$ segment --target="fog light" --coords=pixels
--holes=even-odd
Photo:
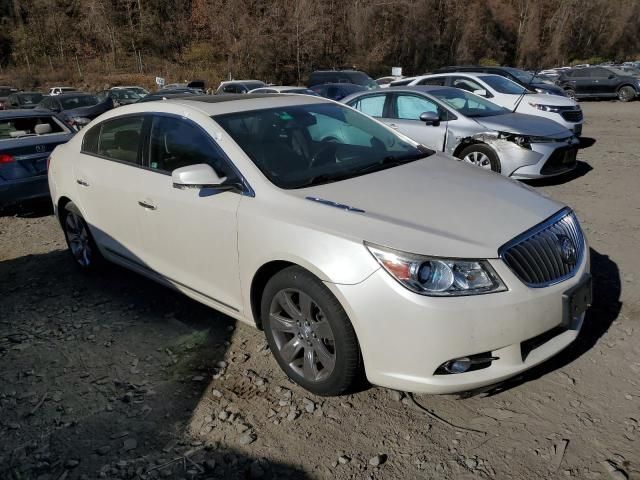
[[[469,370],[472,364],[471,358],[466,357],[461,357],[463,358],[456,359],[449,361],[444,364],[444,368],[447,372],[452,374],[463,373]]]

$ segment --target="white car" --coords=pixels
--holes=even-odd
[[[50,96],[54,96],[59,95],[63,93],[77,92],[77,89],[72,87],[63,87],[57,86],[59,87],[54,87],[50,88],[49,93]]]
[[[351,108],[326,99],[302,95],[275,95],[260,97],[192,97],[125,106],[105,113],[50,155],[49,184],[54,206],[73,258],[82,269],[97,267],[105,258],[173,288],[240,321],[262,328],[276,360],[291,379],[320,396],[347,392],[363,373],[374,384],[406,391],[440,393],[469,390],[499,382],[539,364],[569,345],[578,335],[591,294],[588,245],[572,210],[502,176],[461,163],[421,146],[375,120]]]
[[[556,95],[550,95],[531,92],[509,79],[499,75],[480,73],[455,72],[455,73],[434,74],[415,77],[408,85],[440,85],[460,88],[485,97],[499,105],[515,112],[544,117],[556,122],[580,136],[582,132],[583,120],[583,113],[578,103],[569,98]]]

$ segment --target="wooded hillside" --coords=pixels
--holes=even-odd
[[[389,74],[391,66],[403,66],[405,73],[420,73],[445,64],[496,63],[535,68],[556,66],[597,57],[608,61],[640,58],[640,0],[259,0],[0,0],[0,64],[4,78],[10,73],[23,82],[35,84],[49,80],[83,80],[87,75],[100,76],[127,74],[163,75],[170,81],[199,78],[215,81],[230,77],[254,77],[277,83],[297,83],[303,81],[311,70],[318,67],[355,66],[376,75]]]

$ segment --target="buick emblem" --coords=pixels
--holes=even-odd
[[[573,241],[568,237],[564,235],[558,235],[557,237],[561,259],[567,264],[574,264],[577,259],[577,254],[575,245]]]
[[[35,148],[36,152],[41,153],[42,153],[46,151],[46,146],[44,145],[37,145]]]

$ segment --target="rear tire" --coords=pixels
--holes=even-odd
[[[565,92],[567,96],[571,99],[575,101],[577,101],[576,94],[575,90],[571,89],[565,89]]]
[[[278,272],[267,283],[262,296],[261,305],[262,322],[267,340],[274,357],[282,369],[293,381],[314,394],[324,396],[332,396],[344,394],[352,390],[362,375],[362,363],[358,341],[353,327],[340,303],[322,282],[309,272],[294,265]]]
[[[101,267],[104,263],[104,259],[99,250],[92,236],[88,226],[82,215],[77,207],[73,202],[69,202],[65,206],[61,213],[61,222],[70,254],[79,268],[85,271],[93,271]]]
[[[492,148],[485,144],[472,144],[458,153],[458,158],[465,162],[487,170],[491,170],[497,173],[501,173],[501,166],[499,158],[495,151]]]
[[[628,102],[634,99],[636,95],[636,91],[633,87],[629,86],[622,86],[618,91],[618,99],[622,102]]]

